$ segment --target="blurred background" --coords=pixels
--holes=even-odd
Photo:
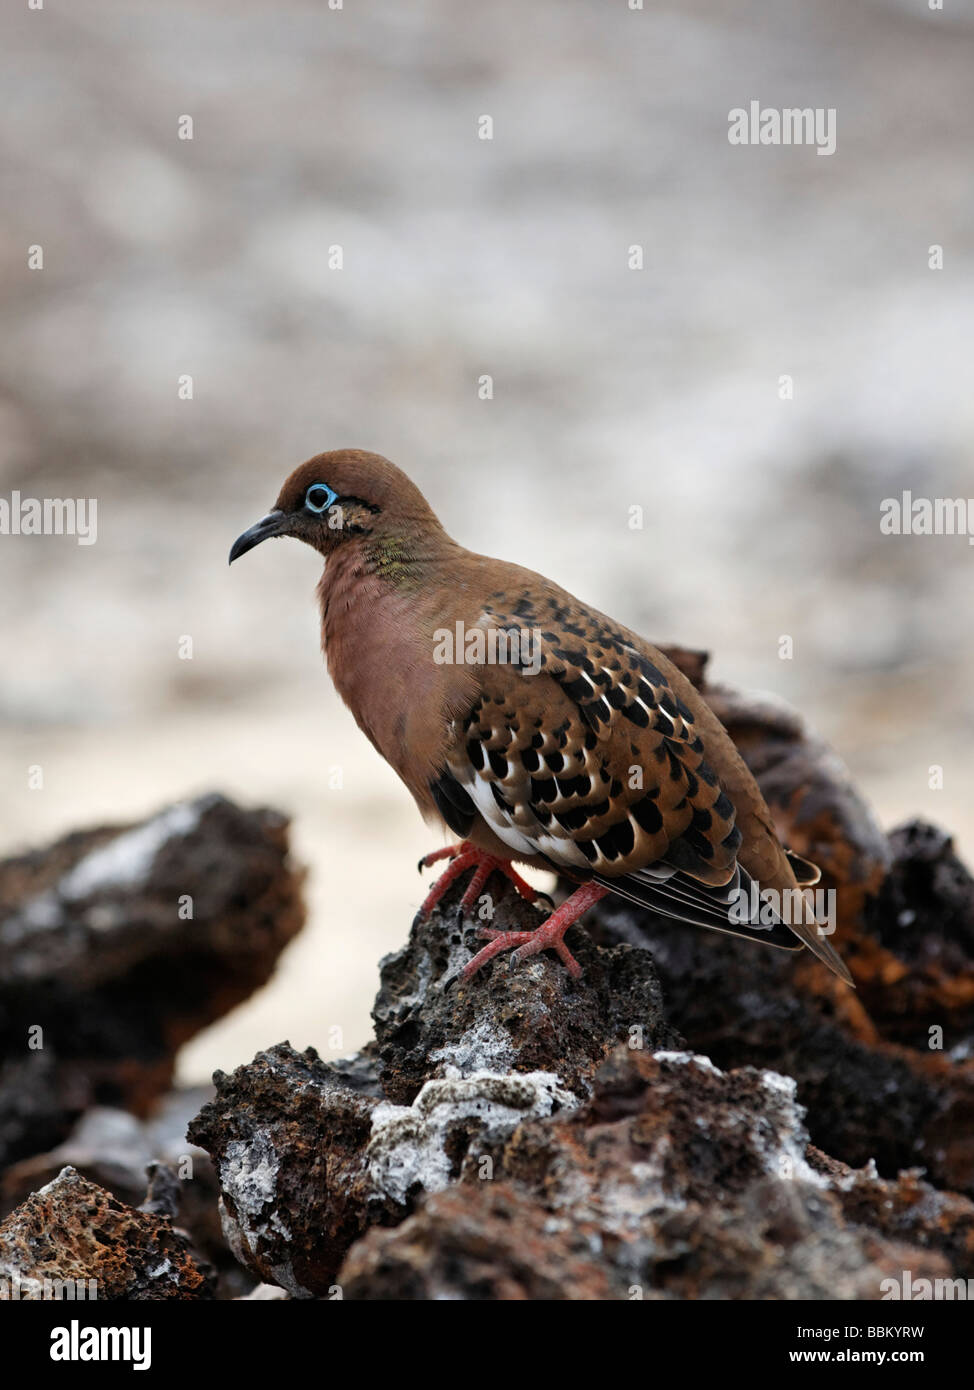
[[[0,535],[0,854],[97,821],[122,822],[211,787],[291,813],[295,853],[309,864],[310,921],[267,989],[185,1049],[181,1075],[199,1080],[284,1037],[332,1056],[366,1040],[379,956],[400,946],[424,891],[415,860],[439,842],[333,694],[318,647],[317,557],[300,545],[265,546],[228,571],[229,543],[269,507],[290,468],[321,450],[350,444],[388,454],[418,481],[452,534],[471,547],[534,566],[650,638],[711,649],[714,677],[792,701],[840,752],[887,825],[915,813],[947,825],[972,859],[972,552],[965,537],[882,536],[879,505],[886,496],[973,497],[974,12],[955,3],[931,12],[924,0],[648,1],[641,12],[621,0],[501,0],[459,7],[444,0],[349,0],[341,11],[320,0],[76,0],[5,14],[0,369],[0,495],[98,498],[98,541]],[[728,112],[755,99],[766,107],[835,107],[837,151],[729,145]],[[28,766],[44,767],[44,790],[28,790]],[[30,245],[43,246],[43,270],[27,269]],[[928,268],[929,246],[943,246],[944,269]],[[493,118],[493,140],[477,138],[481,116]],[[944,767],[943,789],[930,789],[930,766]],[[630,269],[630,246],[643,247],[643,270]]]

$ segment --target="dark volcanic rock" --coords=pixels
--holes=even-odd
[[[0,1051],[6,1059],[0,1081],[0,1165],[51,1147],[65,1137],[75,1117],[92,1101],[144,1113],[171,1082],[176,1050],[190,1037],[244,999],[269,978],[281,949],[302,926],[301,875],[288,863],[287,820],[270,810],[244,811],[217,795],[172,807],[135,827],[107,828],[69,835],[49,848],[0,863]]]
[[[187,1239],[164,1217],[132,1209],[67,1166],[55,1180],[31,1196],[0,1225],[0,1297],[39,1298],[44,1296],[44,1281],[61,1284],[69,1280],[85,1286],[76,1296],[104,1300],[198,1299],[212,1296],[209,1278],[193,1257]]]
[[[18,1040],[16,1052],[0,1061],[0,1167],[20,1156],[47,1149],[59,1141],[92,1100],[92,1084],[83,1067],[71,1062],[61,1062],[49,1051],[26,1051],[23,1036]]]
[[[327,1293],[347,1248],[368,1226],[372,1193],[365,1151],[370,1135],[375,1098],[346,1084],[341,1069],[322,1062],[312,1048],[300,1055],[287,1042],[258,1055],[254,1062],[228,1076],[218,1071],[214,1078],[218,1094],[189,1127],[188,1138],[212,1154],[222,1186],[221,1207],[226,1241],[240,1262],[264,1282],[278,1284],[297,1298]]]
[[[808,1108],[812,1143],[856,1168],[874,1158],[886,1175],[919,1163],[918,1146],[939,1105],[938,1088],[918,1073],[901,1052],[863,1041],[869,1022],[860,1020],[854,995],[851,1003],[818,994],[819,972],[803,980],[799,963],[788,953],[741,944],[732,938],[675,924],[617,902],[604,903],[590,927],[600,939],[641,941],[652,949],[661,974],[669,1017],[685,1036],[690,1047],[726,1069],[748,1065],[773,1068],[797,1080],[799,1101]]]
[[[513,972],[503,956],[497,958],[465,985],[456,980],[458,970],[482,944],[477,920],[459,921],[456,908],[464,886],[462,882],[446,896],[439,910],[426,921],[415,919],[407,946],[382,962],[380,990],[373,1009],[379,1077],[387,1098],[408,1105],[426,1080],[455,1073],[463,1076],[485,1069],[502,1072],[549,1070],[555,1060],[561,1084],[580,1096],[587,1094],[595,1068],[615,1045],[635,1039],[644,1047],[676,1046],[681,1039],[664,1020],[658,979],[649,954],[623,946],[599,951],[583,929],[572,929],[566,938],[585,974],[577,981],[550,954],[530,959]],[[545,917],[509,890],[497,901],[507,930],[531,930]]]
[[[822,887],[836,891],[837,940],[861,988],[848,990],[814,959],[751,946],[606,900],[568,938],[584,974],[576,981],[549,952],[511,972],[502,956],[465,985],[458,972],[480,944],[477,920],[460,920],[461,882],[382,967],[373,1042],[357,1056],[332,1064],[282,1043],[226,1076],[188,1128],[161,1145],[150,1120],[117,1108],[145,1106],[169,1075],[176,1043],[260,978],[301,918],[297,881],[287,866],[283,822],[249,818],[217,799],[170,811],[128,835],[62,842],[43,863],[0,866],[0,967],[0,1041],[42,1023],[44,1050],[7,1054],[13,1084],[0,1104],[0,1132],[14,1148],[33,1132],[50,1151],[16,1163],[4,1180],[9,1201],[71,1162],[115,1192],[115,1198],[66,1169],[10,1217],[12,1274],[30,1259],[55,1278],[95,1265],[99,1238],[107,1286],[143,1297],[210,1295],[213,1282],[172,1221],[190,1225],[194,1246],[221,1263],[220,1296],[387,1299],[875,1299],[913,1280],[974,1278],[974,1204],[954,1187],[974,1193],[974,885],[941,832],[917,824],[884,838],[837,760],[790,711],[708,685],[699,653],[673,654],[711,698],[761,782],[783,838],[824,867]],[[533,929],[543,918],[499,881],[491,925]],[[64,1117],[107,1095],[116,1107],[94,1106],[64,1143]],[[174,919],[171,906],[186,891],[197,899],[193,920]]]
[[[186,1126],[212,1093],[212,1087],[195,1087],[171,1092],[146,1121],[118,1108],[95,1106],[86,1111],[62,1144],[12,1165],[0,1176],[0,1216],[4,1215],[33,1191],[52,1180],[66,1166],[70,1166],[129,1205],[137,1206],[145,1195],[147,1166],[155,1160],[192,1171],[194,1185],[186,1184],[187,1193],[207,1184],[205,1175],[212,1177],[212,1167],[206,1154],[186,1141]],[[213,1204],[218,1190],[214,1181],[212,1187]]]
[[[383,962],[382,986],[375,1008],[378,1041],[365,1057],[331,1065],[281,1044],[230,1076],[216,1075],[217,1097],[190,1127],[189,1138],[212,1154],[221,1176],[226,1236],[237,1256],[260,1280],[279,1283],[296,1297],[328,1294],[347,1249],[371,1224],[396,1224],[424,1197],[495,1161],[517,1124],[573,1108],[588,1094],[596,1068],[621,1040],[653,1048],[679,1040],[662,1022],[658,983],[649,953],[623,946],[602,950],[576,932],[584,979],[575,982],[553,956],[534,958],[512,975],[502,960],[464,987],[455,980],[456,969],[477,947],[477,924],[457,925],[455,909],[449,906],[425,923],[415,922],[407,948]],[[504,897],[497,910],[520,922],[532,910],[513,897]]]
[[[876,897],[868,905],[864,932],[857,948],[857,984],[871,1016],[884,1037],[929,1050],[929,1029],[936,1024],[944,1028],[943,1046],[948,1050],[965,1042],[974,1029],[974,880],[955,853],[951,838],[936,827],[914,821],[894,831],[890,837],[893,864]]]
[[[643,943],[652,949],[662,979],[668,1017],[692,1046],[726,1069],[746,1065],[771,1067],[796,1079],[813,1144],[856,1168],[874,1159],[884,1177],[921,1165],[936,1183],[974,1194],[974,1061],[969,1054],[974,959],[967,952],[974,921],[974,882],[953,854],[948,837],[924,826],[907,826],[890,836],[891,869],[878,894],[867,898],[847,956],[859,988],[855,995],[827,976],[815,962],[769,949],[744,949],[731,938],[694,930],[609,899],[590,914],[589,927],[598,940]]]
[[[830,1176],[847,1219],[875,1229],[887,1237],[942,1253],[948,1257],[956,1276],[974,1278],[974,1205],[966,1198],[950,1192],[938,1191],[922,1180],[922,1170],[904,1170],[895,1181],[878,1180],[874,1166],[866,1170],[853,1171],[811,1149],[809,1158],[812,1165]]]
[[[189,1131],[215,1158],[221,1175],[228,1240],[253,1275],[299,1296],[388,1299],[881,1298],[885,1279],[954,1277],[969,1266],[974,1205],[962,1195],[941,1193],[914,1174],[884,1182],[867,1154],[858,1170],[811,1149],[794,1080],[779,1073],[782,1058],[793,1061],[834,1131],[863,1143],[916,1117],[921,1079],[895,1049],[873,1049],[852,1035],[870,1029],[853,994],[846,1008],[795,987],[795,963],[782,954],[727,944],[751,976],[723,982],[709,950],[724,940],[685,928],[663,941],[663,969],[678,979],[670,950],[686,973],[681,1002],[701,990],[700,1018],[717,1013],[725,1030],[759,1038],[768,1066],[720,1070],[707,1058],[680,1050],[662,1017],[653,956],[643,949],[597,946],[579,930],[572,944],[586,972],[577,982],[547,953],[511,974],[502,960],[462,988],[455,973],[476,946],[476,923],[460,924],[450,906],[426,923],[415,922],[408,947],[386,961],[376,1010],[377,1040],[361,1058],[334,1067],[282,1045],[218,1082],[218,1094]],[[497,904],[495,921],[514,926],[533,914],[507,895]],[[832,1069],[844,1069],[837,1101],[829,1089]],[[715,1029],[710,1039],[714,1052],[733,1045]],[[772,1026],[754,1033],[765,1006]]]

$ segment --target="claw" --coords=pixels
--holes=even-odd
[[[571,975],[578,979],[583,971],[563,941],[564,933],[596,902],[606,895],[609,890],[590,883],[581,886],[535,930],[506,932],[491,928],[483,928],[479,934],[487,939],[489,944],[482,948],[464,967],[461,973],[464,982],[497,954],[515,947],[508,963],[508,972],[520,966],[524,960],[545,949],[554,949]]]
[[[435,863],[444,858],[453,858],[472,848],[468,842],[461,842],[454,845],[446,846],[422,856],[417,865],[418,873],[422,873],[424,869],[430,867]]]
[[[439,902],[449,887],[460,875],[473,867],[474,873],[461,900],[461,915],[473,908],[481,891],[493,873],[498,873],[508,880],[523,899],[532,903],[541,895],[515,871],[510,861],[489,854],[467,841],[431,852],[419,861],[420,870],[444,858],[450,858],[450,863],[433,886],[419,911],[421,917],[426,917]]]
[[[499,859],[466,841],[433,852],[419,861],[419,871],[446,857],[451,862],[433,886],[420,909],[419,916],[426,917],[440,901],[451,884],[471,868],[473,873],[460,901],[457,912],[457,925],[462,926],[466,913],[472,909],[492,874],[498,873],[508,880],[523,899],[533,903],[544,899],[553,909],[541,927],[533,931],[505,931],[484,925],[477,934],[488,942],[458,973],[444,984],[444,989],[451,988],[456,980],[466,981],[494,956],[504,951],[512,950],[507,972],[517,969],[527,959],[545,949],[554,949],[571,975],[577,978],[583,971],[563,941],[564,933],[587,909],[609,891],[591,883],[580,886],[557,910],[547,895],[536,890],[514,870],[509,860]]]

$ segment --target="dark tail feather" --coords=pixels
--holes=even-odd
[[[730,917],[730,909],[740,889],[751,902],[753,881],[739,865],[735,877],[727,886],[713,888],[678,872],[664,879],[647,874],[631,874],[613,878],[595,875],[595,881],[615,894],[667,917],[793,952],[806,946],[840,978],[852,986],[853,981],[844,963],[820,930],[810,902],[802,892],[794,895],[804,920],[787,924],[758,897],[760,914],[773,918],[768,926],[753,916],[747,922]]]
[[[801,898],[805,913],[805,921],[789,924],[791,930],[813,953],[820,960],[847,984],[855,988],[854,982],[848,969],[825,935],[815,917],[811,904],[803,894]]]
[[[817,884],[821,878],[821,870],[818,865],[800,856],[786,848],[785,853],[798,884],[803,887]]]
[[[770,925],[754,925],[731,919],[729,913],[728,888],[709,888],[679,873],[664,881],[648,880],[631,874],[613,878],[594,875],[595,881],[615,894],[667,917],[701,927],[790,951],[800,950],[802,946],[791,930],[777,919]]]

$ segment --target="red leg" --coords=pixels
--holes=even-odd
[[[439,902],[452,883],[471,868],[475,870],[461,902],[461,909],[464,913],[472,908],[490,875],[496,872],[508,879],[522,898],[532,903],[541,895],[514,870],[510,861],[493,856],[466,841],[432,852],[420,861],[420,869],[448,857],[451,862],[435,883],[420,909],[420,916],[426,917]]]
[[[595,884],[585,884],[578,888],[540,927],[530,932],[506,932],[491,928],[482,928],[481,935],[489,939],[490,944],[477,953],[461,972],[461,978],[466,981],[487,962],[502,951],[517,947],[509,962],[512,968],[525,959],[545,949],[554,948],[570,973],[577,978],[583,972],[563,941],[565,931],[610,890]]]

